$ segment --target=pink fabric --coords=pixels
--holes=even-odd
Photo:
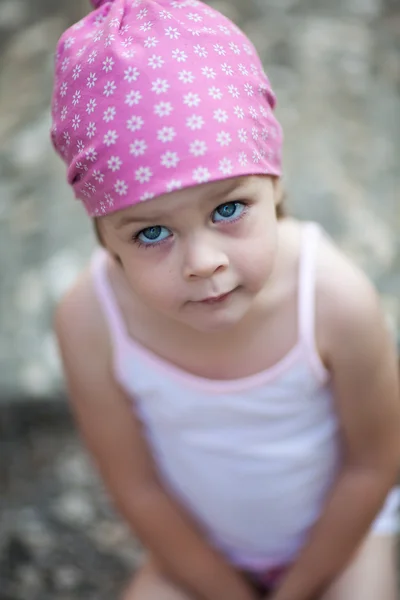
[[[94,1],[95,10],[65,32],[58,43],[56,59],[56,75],[52,109],[53,120],[52,139],[55,148],[67,165],[69,182],[91,217],[107,214],[172,190],[235,176],[254,174],[281,175],[282,130],[273,113],[275,97],[253,45],[233,23],[216,11],[197,0],[133,0]]]
[[[264,588],[266,592],[270,592],[274,590],[281,583],[289,568],[289,566],[280,566],[254,575],[254,580]]]

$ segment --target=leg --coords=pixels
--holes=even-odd
[[[322,600],[394,600],[398,599],[396,575],[396,535],[377,535],[371,534],[366,540],[353,561],[324,596]]]
[[[182,591],[157,571],[153,564],[148,563],[140,570],[126,590],[121,600],[194,600]]]

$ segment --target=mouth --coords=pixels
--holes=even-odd
[[[212,305],[221,304],[228,300],[236,290],[238,288],[235,288],[229,292],[215,296],[208,297],[202,300],[198,301],[199,304]]]

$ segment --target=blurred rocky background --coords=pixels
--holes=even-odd
[[[54,305],[88,259],[94,242],[89,224],[65,183],[65,170],[49,144],[49,113],[54,47],[61,32],[90,8],[83,0],[0,0],[0,600],[99,600],[117,598],[117,592],[141,556],[139,548],[113,512],[71,424],[64,397],[60,369],[51,328]],[[400,0],[223,0],[211,3],[238,23],[252,38],[262,56],[279,101],[278,113],[285,130],[285,183],[290,211],[297,216],[318,220],[373,279],[380,290],[393,335],[400,335]]]

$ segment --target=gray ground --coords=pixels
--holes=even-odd
[[[2,408],[0,412],[0,435],[1,439],[0,474],[0,600],[110,600],[118,597],[118,593],[140,559],[140,549],[124,525],[115,515],[72,428],[64,406],[60,404],[38,404],[34,406],[19,404]]]
[[[50,327],[53,306],[89,256],[93,243],[88,225],[64,183],[65,171],[48,146],[49,110],[53,47],[62,30],[87,10],[82,0],[0,0],[0,339],[0,600],[102,600],[116,598],[119,589],[140,558],[140,550],[122,523],[116,518],[74,431],[63,400],[59,366]],[[279,116],[286,132],[285,167],[290,210],[300,217],[319,220],[351,256],[370,274],[380,290],[394,335],[400,330],[400,219],[399,186],[400,128],[400,5],[398,0],[223,0],[213,3],[238,22],[255,41],[279,99]]]
[[[400,5],[387,0],[218,0],[214,3],[241,25],[254,41],[262,57],[278,98],[278,115],[285,130],[284,171],[290,210],[299,217],[317,219],[337,241],[372,277],[380,289],[393,329],[399,332],[400,312],[400,220],[399,197],[400,117]],[[86,10],[84,0],[0,0],[0,317],[2,334],[0,341],[0,400],[11,396],[52,397],[60,388],[60,370],[50,325],[54,305],[85,263],[94,244],[89,223],[65,182],[65,169],[49,144],[49,109],[54,46],[63,29]]]

